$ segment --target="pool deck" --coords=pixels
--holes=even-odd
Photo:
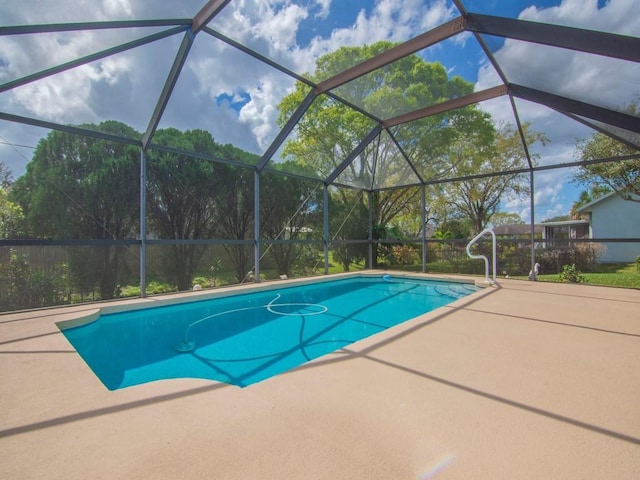
[[[78,356],[54,323],[96,309],[95,305],[0,316],[0,479],[395,479],[640,479],[640,291],[583,285],[503,280],[499,284],[281,375],[243,389],[209,381],[188,379],[157,382],[109,392]]]

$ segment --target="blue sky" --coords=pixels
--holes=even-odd
[[[300,74],[312,71],[318,57],[343,45],[364,45],[380,40],[404,41],[460,15],[450,0],[232,0],[209,26]],[[159,127],[207,128],[218,142],[232,144],[258,154],[264,151],[278,132],[276,103],[293,88],[294,80],[208,36],[199,33]],[[63,123],[80,123],[116,119],[144,131],[181,38],[177,35],[137,50],[121,54],[0,94],[0,111]],[[640,70],[629,62],[607,63],[602,58],[512,41],[488,41],[496,57],[510,67],[507,76],[563,94],[584,95],[592,102],[616,109],[640,97]],[[637,0],[462,0],[468,11],[636,35],[640,32]],[[185,0],[178,2],[143,2],[132,0],[96,0],[92,2],[61,0],[47,7],[37,0],[5,0],[0,3],[0,17],[6,25],[142,18],[190,18],[200,9],[204,0]],[[0,37],[0,84],[125,41],[124,31],[111,30],[76,33]],[[427,61],[440,61],[452,75],[461,75],[480,90],[496,84],[496,76],[471,34],[463,34],[420,53]],[[550,137],[550,144],[538,150],[541,164],[571,162],[576,141],[592,132],[543,107],[517,102],[522,118]],[[569,171],[559,170],[536,176],[536,221],[567,212],[580,191],[568,181]],[[8,164],[16,177],[22,174],[38,140],[49,132],[0,120],[0,158]],[[499,121],[514,121],[508,102],[494,102],[483,106]],[[529,205],[512,199],[505,199],[504,207],[528,220]],[[529,65],[532,72],[546,72],[546,76],[537,78],[527,73]],[[135,31],[127,37],[135,38],[149,32]]]

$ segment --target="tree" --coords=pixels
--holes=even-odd
[[[523,224],[525,223],[518,214],[509,212],[496,212],[491,219],[491,223],[494,227],[504,225],[508,225]]]
[[[54,131],[40,141],[24,175],[16,180],[10,196],[23,208],[28,234],[39,238],[113,240],[130,238],[137,233],[139,187],[138,183],[139,161],[139,149],[133,146],[91,137],[81,137],[70,133]],[[76,248],[71,255],[71,270],[77,280],[84,278],[90,283],[84,287],[93,288],[97,285],[102,299],[114,298],[123,266],[121,250],[114,245],[94,248]],[[82,125],[85,128],[135,139],[139,134],[129,127],[119,122],[109,121],[96,125]]]
[[[559,222],[565,222],[570,220],[570,216],[568,215],[558,215],[560,216],[556,216],[549,218],[545,219],[542,223]]]
[[[9,200],[9,194],[7,188],[0,186],[0,239],[7,239],[16,238],[23,235],[23,231],[24,217],[22,209],[19,205]]]
[[[379,187],[417,184],[420,180],[404,156],[410,157],[424,179],[438,178],[450,163],[445,153],[447,144],[465,131],[476,129],[487,130],[488,117],[475,107],[469,106],[457,110],[429,117],[394,128],[393,136],[383,131],[346,167],[337,180],[341,183],[376,191],[372,197],[373,221],[377,233],[386,231],[389,223],[399,214],[420,200],[419,189],[397,189],[381,191]],[[438,63],[428,63],[416,55],[410,55],[337,88],[335,93],[382,118],[388,118],[429,105],[473,92],[473,85],[458,77],[449,78],[444,67]],[[283,154],[302,164],[310,166],[320,178],[324,178],[346,159],[375,126],[375,121],[329,96],[318,96],[296,127],[296,134],[284,145]],[[309,77],[317,82],[330,77],[353,65],[385,51],[395,45],[389,42],[378,42],[372,45],[357,47],[343,47],[318,59],[315,73]],[[298,83],[294,92],[283,99],[279,106],[279,124],[283,125],[306,96],[308,86]]]
[[[220,186],[218,193],[221,209],[216,221],[216,232],[221,238],[233,240],[246,240],[254,238],[254,169],[225,166],[222,172],[224,179]],[[225,243],[224,247],[234,267],[236,280],[240,282],[245,282],[251,273],[254,263],[254,253],[253,246],[240,243]]]
[[[221,215],[221,205],[216,197],[224,182],[223,165],[184,154],[169,152],[158,149],[150,149],[147,153],[148,198],[149,222],[151,232],[163,239],[178,240],[194,240],[210,238],[216,227],[216,221]],[[178,243],[167,246],[171,253],[163,258],[167,275],[177,286],[178,290],[189,290],[205,249],[205,245],[192,243]],[[210,134],[202,130],[191,130],[184,132],[172,128],[157,131],[154,137],[154,144],[188,152],[215,157],[219,149]]]
[[[12,173],[4,161],[0,160],[0,187],[7,188],[11,185],[12,181]]]
[[[6,239],[15,238],[23,234],[24,224],[24,216],[21,206],[9,200],[9,193],[12,183],[11,172],[3,161],[0,161],[0,239]]]
[[[442,190],[448,204],[466,216],[472,224],[472,234],[476,234],[485,229],[493,217],[499,210],[501,202],[506,195],[523,196],[529,194],[529,178],[518,174],[489,176],[496,172],[505,172],[525,168],[527,164],[518,131],[509,124],[503,124],[496,131],[478,130],[461,135],[451,144],[452,170],[451,174],[454,178],[487,174],[486,177],[472,178],[442,185]],[[542,134],[532,131],[527,124],[523,124],[523,129],[526,140],[529,146],[538,141],[545,143],[546,139]]]
[[[172,151],[151,148],[148,152],[148,202],[151,231],[162,238],[174,240],[196,240],[214,238],[233,240],[253,239],[253,198],[254,184],[253,169],[230,166],[228,162],[249,165],[254,165],[259,158],[228,144],[224,145],[216,143],[210,133],[203,130],[191,130],[183,132],[171,128],[163,130],[158,130],[154,136],[154,145],[170,147]],[[170,253],[164,260],[167,273],[181,291],[190,289],[206,246],[202,244],[187,242],[169,245]],[[253,249],[242,243],[225,243],[223,246],[233,264],[238,281],[244,280],[253,261]],[[226,163],[214,162],[206,158],[218,158]],[[194,158],[186,153],[201,155],[204,158]]]
[[[445,238],[454,239],[465,239],[470,237],[471,233],[471,227],[468,219],[459,215],[459,213],[453,217],[446,218],[439,226],[439,228],[434,234],[434,238],[439,238],[439,237],[436,233],[441,231],[440,236],[441,239]]]
[[[347,243],[348,240],[367,240],[369,233],[369,218],[368,209],[361,197],[355,190],[343,189],[337,194],[329,195],[329,229],[333,258],[341,264],[345,271],[349,271],[351,264],[368,259],[368,245],[361,243]]]
[[[319,182],[305,180],[301,177],[280,175],[276,173],[261,175],[260,188],[260,211],[261,231],[263,238],[271,240],[296,240],[301,238],[304,234],[314,234],[315,231],[322,232],[322,222],[314,221],[322,201],[322,188]],[[270,252],[276,263],[279,273],[289,275],[294,264],[297,259],[300,248],[292,243],[274,243],[268,246]],[[277,169],[292,172],[299,170],[296,165],[290,165],[286,163],[277,165]]]
[[[612,158],[629,155],[636,155],[635,159],[612,161],[601,163],[594,163],[581,166],[574,179],[585,186],[592,192],[602,192],[602,187],[618,192],[623,199],[640,202],[640,150],[620,142],[613,138],[601,133],[596,133],[587,140],[579,141],[576,146],[575,156],[582,161],[586,161]]]
[[[601,196],[611,192],[611,190],[608,186],[600,184],[592,184],[589,190],[583,190],[580,194],[579,198],[573,203],[570,211],[570,215],[566,217],[567,221],[569,218],[576,219],[579,217],[577,210],[583,206],[600,197]]]

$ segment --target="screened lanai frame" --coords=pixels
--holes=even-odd
[[[320,245],[324,252],[324,273],[328,273],[330,247],[328,193],[332,186],[363,190],[369,197],[376,191],[419,187],[422,191],[422,226],[426,223],[427,188],[432,185],[486,177],[522,174],[529,175],[531,224],[531,267],[535,262],[534,227],[535,173],[554,169],[576,167],[588,163],[615,162],[638,158],[636,155],[536,166],[527,146],[517,101],[526,101],[548,108],[635,149],[640,149],[640,118],[614,108],[512,82],[488,44],[488,39],[493,37],[531,43],[640,64],[640,37],[475,13],[467,9],[465,0],[452,0],[459,15],[448,21],[318,83],[214,29],[211,25],[232,0],[210,0],[191,18],[110,21],[8,26],[0,26],[0,36],[140,27],[156,28],[155,32],[138,39],[69,61],[0,85],[0,94],[44,78],[166,38],[183,37],[141,138],[125,138],[55,122],[0,111],[1,120],[133,145],[140,149],[140,238],[135,240],[101,240],[99,244],[140,246],[140,291],[145,295],[147,245],[176,244],[176,240],[149,239],[147,234],[146,183],[146,160],[148,150],[165,151],[254,170],[254,237],[246,240],[220,239],[180,240],[208,244],[240,244],[254,248],[254,280],[260,281],[261,247],[266,243],[260,232],[260,182],[262,173],[269,172],[280,175],[300,176],[271,168],[273,158],[315,100],[322,96],[328,96],[369,118],[374,126],[346,158],[323,178],[308,178],[323,185],[323,240],[274,240],[270,242],[305,242]],[[197,35],[207,35],[308,87],[308,93],[254,165],[199,155],[154,144],[154,135],[159,126]],[[445,112],[497,98],[508,99],[528,164],[522,169],[447,178],[424,178],[395,137],[394,128]],[[386,118],[381,118],[340,96],[340,87],[421,50],[427,49],[463,33],[472,35],[489,60],[500,81],[499,85]],[[341,174],[380,135],[389,136],[393,141],[416,180],[400,185],[353,185],[341,182]],[[97,241],[49,240],[2,240],[0,245],[97,245]],[[357,240],[369,245],[370,266],[374,241],[372,220],[370,219],[368,240]],[[426,228],[421,239],[414,239],[422,244],[422,270],[426,270]]]

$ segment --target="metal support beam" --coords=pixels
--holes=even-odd
[[[619,127],[633,132],[640,133],[640,118],[630,115],[561,96],[511,83],[508,88],[510,94],[519,98],[545,105],[562,113],[567,112],[592,119],[607,124]]]
[[[256,170],[254,173],[254,282],[260,282],[260,173]]]
[[[142,140],[143,148],[146,149],[159,123],[161,117],[167,104],[192,45],[195,38],[193,33],[189,30],[185,34],[170,71],[147,128]]]
[[[55,130],[88,137],[125,144],[136,146],[141,146],[141,141],[136,139],[128,138],[82,128],[76,127],[35,119],[28,117],[21,116],[0,112],[0,120],[6,120],[12,122],[25,124],[52,130]]]
[[[640,135],[634,138],[630,138],[621,135],[620,129],[615,128],[607,129],[605,124],[590,121],[582,117],[565,112],[561,112],[569,118],[586,126],[591,129],[595,130],[614,139],[619,142],[626,145],[631,148],[640,150]]]
[[[424,184],[421,186],[422,192],[422,202],[421,200],[422,213],[421,217],[422,221],[422,273],[426,273],[426,263],[427,251],[426,238],[427,240],[426,225],[427,220],[426,211],[426,187]]]
[[[536,166],[532,168],[529,167],[491,173],[469,175],[444,179],[429,180],[425,181],[425,185],[431,185],[451,183],[470,180],[494,177],[509,176],[514,176],[520,174],[532,172],[538,172],[576,167],[593,164],[617,162],[629,160],[634,160],[640,158],[640,154],[627,155],[590,160],[570,162],[555,164]],[[380,188],[378,191],[384,190]]]
[[[318,84],[318,94],[331,90],[389,64],[399,59],[414,53],[455,35],[465,30],[465,19],[462,17],[458,17],[450,21],[386,51],[368,60],[362,62]]]
[[[0,36],[30,34],[63,32],[93,30],[142,28],[151,27],[174,26],[181,25],[185,27],[190,27],[192,23],[192,19],[158,19],[156,20],[127,20],[115,21],[93,22],[80,22],[53,24],[20,25],[12,26],[0,26]],[[183,27],[180,31],[184,31]]]
[[[417,110],[388,119],[383,122],[383,126],[387,128],[417,120],[441,113],[505,95],[507,94],[507,87],[502,85],[491,88],[460,97]]]
[[[530,270],[533,272],[536,261],[535,252],[535,194],[534,173],[532,170],[529,175],[530,175],[530,232],[531,236],[530,253],[531,266]]]
[[[373,195],[371,191],[368,191],[368,205],[369,221],[368,230],[369,252],[368,250],[369,269],[373,269],[373,207]]]
[[[515,19],[470,13],[467,18],[467,30],[474,32],[492,35],[557,47],[636,62],[640,62],[640,38],[577,28]]]
[[[194,16],[191,28],[192,33],[196,34],[214,18],[231,0],[210,0],[204,5],[198,13]]]
[[[394,143],[396,147],[415,175],[418,180],[419,180],[419,184],[423,184],[424,180],[421,174],[418,170],[414,163],[409,157],[404,150],[390,129],[386,129],[387,133]]]
[[[316,89],[316,84],[312,82],[308,79],[298,74],[261,54],[209,27],[204,27],[202,31],[246,54],[300,82],[305,84],[312,88]]]
[[[146,155],[142,147],[140,150],[140,204],[139,208],[140,224],[140,251],[139,270],[140,296],[145,299],[146,295],[146,288],[147,284],[146,275],[146,253],[147,244],[146,221],[146,190],[147,186],[146,173]]]
[[[273,156],[291,132],[301,118],[306,112],[317,96],[315,91],[311,90],[289,119],[285,126],[281,130],[277,136],[268,148],[255,168],[260,172],[264,169],[268,162]]]
[[[329,175],[325,181],[325,185],[330,185],[344,170],[347,166],[353,162],[353,161],[376,136],[381,132],[382,128],[381,124],[377,124],[370,132],[360,143],[354,150],[335,170]]]
[[[534,163],[530,155],[527,142],[521,122],[517,107],[513,96],[509,96],[510,102],[516,123],[521,142],[529,167],[532,168],[534,167]]]
[[[328,186],[324,184],[323,189],[323,202],[324,206],[323,217],[323,230],[324,252],[324,273],[326,276],[329,272],[329,246],[330,248],[329,240],[330,236],[329,229],[329,197]]]
[[[52,67],[0,85],[0,93],[4,92],[65,71],[132,49],[176,34],[185,31],[184,27],[177,27],[151,35],[107,49]]]

